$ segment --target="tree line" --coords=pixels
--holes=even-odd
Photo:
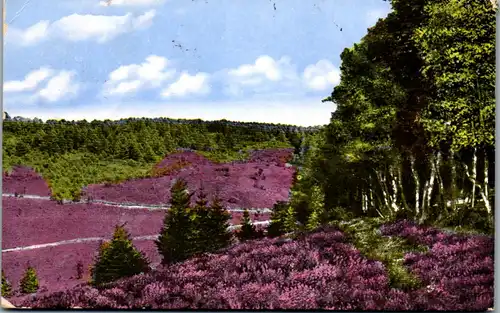
[[[283,125],[231,123],[223,121],[190,123],[174,123],[167,121],[151,119],[128,119],[113,122],[109,121],[67,121],[63,120],[40,123],[21,121],[4,121],[4,156],[21,157],[33,151],[55,155],[80,151],[109,158],[139,161],[153,161],[157,157],[179,148],[183,148],[203,151],[240,149],[249,144],[273,141],[289,144],[299,150],[301,141],[307,131],[295,127]]]

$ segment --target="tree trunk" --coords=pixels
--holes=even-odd
[[[475,206],[475,196],[476,188],[477,182],[476,184],[477,165],[477,161],[476,148],[474,148],[473,156],[472,169],[473,184],[472,197],[472,208],[476,207]]]
[[[454,152],[450,150],[451,160],[450,158],[451,166],[451,188],[450,192],[451,200],[451,207],[454,213],[455,211],[456,213],[456,163],[454,157]]]
[[[388,199],[388,195],[386,191],[387,188],[386,187],[385,178],[382,173],[376,172],[377,177],[379,181],[382,195],[382,199],[385,207],[389,210],[390,210],[390,207]]]
[[[491,205],[488,198],[486,189],[487,191],[488,186],[487,184],[488,180],[486,171],[485,173],[485,178],[483,184],[480,184],[477,180],[477,171],[476,167],[477,163],[477,158],[476,149],[474,148],[472,175],[471,175],[469,170],[467,164],[464,164],[465,170],[466,175],[473,185],[472,203],[474,206],[475,198],[474,200],[475,192],[476,188],[479,189],[480,196],[481,196],[488,214],[490,215],[492,211]],[[485,172],[488,168],[488,163],[485,158]],[[482,188],[484,184],[486,188]],[[487,158],[487,156],[484,157]]]
[[[390,198],[391,202],[391,206],[395,213],[399,211],[399,207],[397,203],[398,197],[397,198],[398,192],[398,190],[396,180],[396,175],[394,175],[393,170],[394,169],[389,168],[389,175],[391,179],[393,192]]]
[[[415,186],[415,216],[418,216],[420,213],[420,183],[416,172],[414,167],[415,159],[413,155],[410,158],[411,170],[412,176],[414,180]]]

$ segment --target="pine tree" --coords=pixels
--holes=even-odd
[[[6,297],[10,296],[12,290],[10,282],[7,280],[5,274],[3,270],[2,273],[2,288],[1,293],[2,297]]]
[[[137,250],[132,243],[130,235],[125,229],[123,225],[117,225],[114,230],[113,239],[109,242],[101,243],[96,261],[91,271],[92,278],[92,283],[95,285],[99,285],[110,282],[125,277],[129,277],[141,273],[147,272],[149,269],[149,262],[142,252]]]
[[[36,272],[34,268],[30,266],[28,266],[20,282],[20,291],[23,293],[27,294],[34,293],[38,290],[39,286],[39,284]]]
[[[288,209],[288,204],[282,201],[278,201],[278,202],[274,204],[270,219],[271,221],[267,228],[267,233],[268,237],[277,237],[285,233],[284,228],[284,220],[287,207]]]
[[[284,230],[286,233],[295,231],[297,229],[297,225],[296,212],[294,207],[290,204],[289,204],[288,208],[286,211],[284,219],[284,225],[283,223]]]
[[[320,187],[316,186],[313,186],[312,189],[310,203],[311,212],[306,226],[307,230],[311,231],[317,228],[326,221],[326,213],[324,205],[324,195]]]
[[[209,220],[207,224],[206,231],[206,235],[209,240],[208,245],[210,252],[215,252],[221,249],[228,247],[232,243],[233,239],[232,233],[229,229],[230,224],[231,214],[223,207],[222,202],[218,195],[215,195],[209,208]]]
[[[198,198],[193,209],[191,210],[192,214],[193,224],[193,242],[196,246],[194,254],[201,254],[209,251],[209,245],[210,239],[207,232],[210,226],[210,220],[209,212],[207,196],[204,191],[203,187],[201,187],[198,193]]]
[[[179,179],[174,184],[171,189],[171,206],[165,216],[164,224],[160,232],[160,236],[155,242],[160,255],[162,256],[162,264],[168,264],[182,261],[193,255],[196,251],[196,245],[192,240],[196,234],[194,230],[193,215],[190,209],[190,200],[192,195],[188,193],[186,181]]]
[[[249,216],[249,212],[246,208],[243,213],[242,225],[240,230],[236,233],[237,236],[240,241],[244,241],[254,239],[257,237],[257,232]]]

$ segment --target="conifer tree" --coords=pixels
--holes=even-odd
[[[162,256],[162,264],[176,263],[184,260],[193,255],[196,251],[196,245],[192,240],[195,236],[193,215],[190,209],[190,200],[192,195],[188,193],[187,185],[184,180],[178,179],[173,185],[171,189],[171,205],[165,216],[164,224],[160,232],[160,236],[155,242],[160,255]]]
[[[284,217],[284,221],[283,226],[286,233],[295,231],[297,228],[297,224],[296,211],[293,205],[289,204]]]
[[[99,252],[94,265],[91,269],[92,280],[92,284],[99,285],[113,281],[118,279],[135,275],[149,271],[149,262],[142,252],[137,250],[132,243],[130,235],[125,229],[124,225],[116,225],[112,240],[104,243],[99,248]]]
[[[288,208],[288,204],[282,201],[278,201],[278,202],[274,204],[270,219],[271,221],[267,228],[267,233],[268,237],[277,237],[285,233],[284,228],[284,219],[286,215],[286,209]]]
[[[5,275],[4,271],[2,271],[2,288],[1,293],[2,297],[6,297],[10,296],[12,290],[10,282],[7,279]]]
[[[245,209],[243,213],[243,216],[241,229],[236,232],[237,237],[240,241],[244,241],[254,239],[257,237],[257,232],[250,218],[249,213],[247,209]]]
[[[326,213],[324,205],[324,195],[320,187],[314,185],[311,192],[310,207],[312,211],[310,215],[306,226],[307,230],[311,231],[317,228],[326,221]]]
[[[34,268],[30,266],[28,266],[23,276],[20,281],[20,291],[23,293],[27,294],[34,293],[38,290],[39,286],[39,284],[36,272]]]
[[[223,207],[222,202],[217,193],[212,200],[212,202],[209,208],[209,221],[206,228],[206,235],[209,240],[208,246],[210,252],[215,252],[221,249],[228,247],[233,241],[233,235],[229,228],[230,224],[231,214]]]
[[[194,207],[191,212],[192,213],[193,227],[192,231],[193,233],[193,242],[196,246],[193,253],[196,254],[201,254],[209,251],[209,245],[210,239],[207,232],[210,227],[210,220],[208,204],[207,196],[202,185],[199,191],[197,200]]]

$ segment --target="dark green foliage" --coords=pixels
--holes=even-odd
[[[204,192],[203,188],[201,188],[198,194],[198,198],[194,207],[191,211],[193,222],[193,230],[194,236],[192,240],[196,246],[194,254],[213,253],[230,245],[232,240],[232,234],[228,228],[230,226],[229,221],[231,217],[230,213],[222,207],[220,199],[216,196],[214,198],[210,207],[208,204],[207,196]]]
[[[28,294],[37,292],[39,285],[38,278],[36,272],[34,268],[30,266],[28,266],[23,276],[20,281],[20,291],[25,294]]]
[[[271,221],[267,228],[267,236],[272,238],[280,236],[285,233],[284,226],[284,220],[286,215],[286,211],[288,207],[288,203],[280,201],[274,204],[270,219]]]
[[[221,249],[228,247],[232,243],[233,239],[232,233],[229,229],[231,216],[229,212],[223,207],[221,203],[221,199],[216,195],[213,199],[209,209],[208,221],[205,225],[205,235],[208,240],[207,242],[208,252],[215,252]]]
[[[5,275],[4,271],[2,271],[2,288],[1,293],[2,297],[9,297],[12,291],[12,287],[10,283],[7,279]]]
[[[341,53],[341,81],[325,101],[333,101],[338,106],[323,134],[319,151],[305,168],[310,172],[305,175],[319,184],[325,192],[325,208],[340,208],[354,216],[381,216],[392,219],[399,218],[415,219],[422,223],[467,223],[462,217],[469,216],[477,226],[486,229],[492,226],[494,182],[494,157],[495,13],[490,1],[472,1],[462,0],[450,1],[420,0],[413,1],[391,0],[392,12],[385,18],[379,20],[357,44]],[[307,185],[298,190],[306,194]],[[467,210],[478,212],[470,215]]]
[[[236,235],[241,242],[248,240],[256,239],[259,235],[257,231],[250,218],[248,210],[245,209],[243,213],[243,218],[241,224],[242,225],[240,229],[236,232]]]
[[[186,181],[179,179],[173,185],[171,189],[171,199],[170,208],[165,215],[164,224],[161,230],[159,238],[155,241],[158,251],[161,255],[163,264],[175,263],[185,260],[197,252],[197,245],[194,240],[197,236],[195,217],[191,212],[190,201],[192,195],[188,191]]]
[[[192,232],[193,230],[193,236],[192,240],[196,247],[194,248],[193,255],[201,254],[209,251],[209,243],[210,239],[206,235],[205,231],[208,230],[210,217],[209,212],[207,196],[204,191],[202,186],[198,192],[198,197],[194,207],[190,211],[191,217],[193,221]]]
[[[137,250],[132,243],[130,235],[125,229],[123,225],[119,226],[117,225],[114,231],[113,238],[110,242],[106,242],[101,245],[94,265],[91,270],[92,284],[99,286],[100,285],[111,282],[124,277],[128,277],[142,273],[149,271],[149,262],[142,252]]]

